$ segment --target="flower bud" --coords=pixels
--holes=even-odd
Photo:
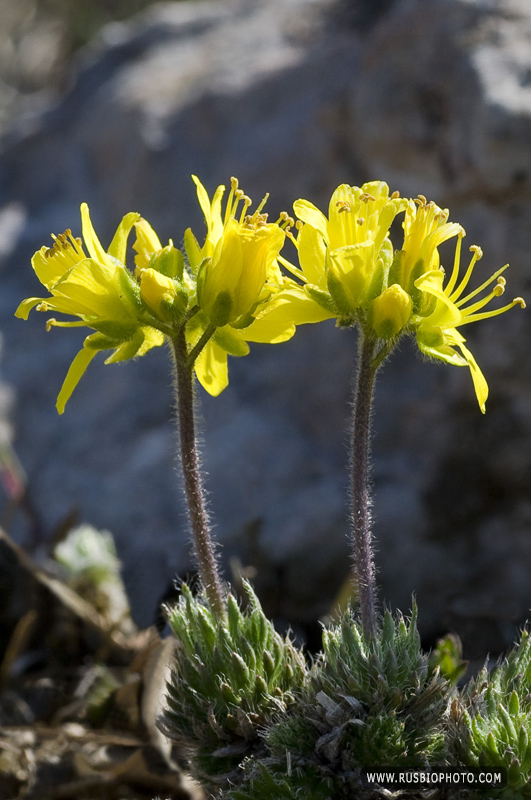
[[[369,311],[369,323],[378,336],[383,339],[390,339],[398,335],[408,322],[412,311],[412,298],[397,284],[393,284],[372,301]]]
[[[157,318],[163,321],[169,321],[180,315],[186,307],[187,301],[187,295],[181,288],[179,292],[179,286],[177,282],[152,268],[148,268],[141,271],[140,286],[140,295],[144,303]]]

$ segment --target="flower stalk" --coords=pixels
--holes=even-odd
[[[353,533],[353,551],[363,633],[368,637],[373,637],[376,631],[375,574],[371,528],[371,507],[369,473],[369,465],[372,399],[376,372],[381,361],[376,352],[376,340],[360,329],[358,370],[354,394],[351,449],[351,506]]]
[[[226,609],[225,599],[216,559],[200,468],[195,427],[193,375],[194,364],[190,362],[185,335],[185,326],[182,325],[176,336],[171,341],[175,364],[175,388],[181,460],[184,484],[190,522],[194,543],[194,548],[204,589],[213,613],[219,619],[224,618]]]

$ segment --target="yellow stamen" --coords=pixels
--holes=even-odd
[[[284,257],[279,255],[278,260],[285,268],[304,283],[308,283],[308,280],[303,273],[303,272],[290,262],[285,259]]]
[[[463,321],[458,324],[463,325],[475,322],[502,314],[519,304],[522,308],[526,308],[526,304],[523,298],[517,297],[509,304],[498,309],[487,312],[485,312],[464,317]]]
[[[507,269],[509,265],[507,264],[498,270],[486,281],[482,285],[478,287],[472,292],[462,299],[455,303],[458,308],[463,305],[477,295],[494,281]],[[447,290],[444,291],[448,294]]]
[[[482,250],[477,246],[473,245],[469,248],[473,255],[467,270],[460,284],[450,297],[450,298],[454,303],[459,298],[467,285],[469,281],[476,263],[483,256]]]
[[[457,281],[458,276],[460,267],[460,261],[462,240],[464,236],[464,231],[458,234],[455,252],[453,269],[451,277],[445,289],[445,292],[449,297]]]

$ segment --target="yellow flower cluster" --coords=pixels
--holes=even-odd
[[[306,200],[297,200],[293,206],[299,219],[297,236],[292,238],[297,249],[300,268],[281,259],[287,268],[300,279],[298,283],[278,291],[266,310],[260,312],[275,320],[291,319],[296,325],[335,317],[338,325],[359,324],[367,335],[386,341],[391,345],[403,334],[414,335],[420,351],[426,356],[470,369],[479,406],[484,413],[489,388],[484,377],[458,328],[503,313],[516,305],[525,306],[524,300],[518,296],[508,305],[481,312],[490,301],[504,293],[505,280],[501,275],[508,265],[501,268],[475,289],[465,294],[475,266],[482,254],[479,247],[470,247],[473,255],[465,274],[460,278],[461,243],[465,232],[459,224],[448,222],[448,210],[443,210],[422,196],[415,199],[400,199],[397,193],[389,194],[387,183],[371,182],[359,187],[341,186],[332,194],[328,218]],[[438,246],[457,236],[453,269],[448,280],[440,261]],[[390,228],[396,216],[405,211],[401,249],[394,249],[390,236]],[[495,287],[469,305],[493,283]]]
[[[423,355],[470,368],[480,408],[484,412],[488,391],[486,382],[458,327],[502,313],[524,300],[517,298],[504,307],[481,311],[505,290],[504,267],[474,290],[465,293],[482,250],[472,246],[472,258],[464,276],[460,277],[461,242],[465,232],[459,224],[448,222],[448,212],[423,198],[402,199],[383,182],[369,182],[360,187],[340,185],[331,197],[327,218],[314,204],[302,199],[294,203],[296,222],[285,213],[272,224],[263,210],[267,196],[252,214],[251,201],[232,178],[228,198],[223,208],[224,186],[218,186],[211,201],[201,182],[193,175],[207,230],[202,246],[189,228],[184,234],[185,254],[170,242],[164,247],[153,229],[138,213],[128,213],[123,219],[106,251],[95,234],[86,204],[81,205],[82,239],[75,238],[70,231],[55,237],[51,248],[42,247],[32,258],[33,270],[51,295],[46,298],[29,298],[21,303],[15,314],[25,320],[31,309],[63,313],[77,318],[74,322],[49,319],[48,326],[85,326],[93,330],[71,365],[56,403],[60,414],[92,358],[101,350],[112,350],[105,363],[112,363],[142,355],[184,330],[191,365],[204,388],[215,397],[228,385],[227,356],[247,356],[250,342],[279,343],[292,337],[297,325],[334,318],[339,326],[361,325],[364,333],[391,346],[402,334],[413,334]],[[454,266],[448,279],[440,263],[438,246],[455,236],[456,240]],[[404,214],[401,249],[392,246],[390,231],[399,214]],[[280,254],[287,236],[297,246],[298,266]],[[134,228],[135,271],[126,268],[127,241]]]

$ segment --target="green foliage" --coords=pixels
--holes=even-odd
[[[438,668],[441,674],[453,684],[457,684],[466,672],[468,666],[468,662],[462,659],[462,643],[458,636],[454,634],[448,634],[439,640],[435,648],[430,655],[429,660],[430,669],[434,671]]]
[[[453,686],[437,671],[430,670],[427,656],[422,652],[416,624],[417,612],[415,607],[411,620],[407,623],[402,616],[395,620],[390,612],[386,612],[374,638],[365,636],[358,621],[349,610],[335,626],[324,631],[324,654],[314,668],[311,683],[299,700],[265,735],[269,753],[265,761],[268,773],[248,762],[246,766],[247,776],[240,790],[226,793],[222,797],[232,800],[259,798],[283,799],[292,797],[345,799],[361,795],[360,768],[374,765],[424,767],[444,762],[446,753],[443,726],[446,721]]]
[[[231,800],[331,800],[331,781],[321,778],[315,770],[298,770],[285,777],[281,775],[275,775],[268,771],[264,764],[258,764],[255,775],[250,779],[246,785],[239,789],[233,790],[222,796]]]
[[[306,684],[308,673],[304,659],[288,638],[283,639],[263,613],[259,602],[251,587],[245,584],[250,603],[243,613],[233,595],[228,596],[226,620],[217,620],[202,597],[195,598],[185,584],[179,603],[168,611],[169,622],[179,642],[174,670],[168,686],[167,707],[165,714],[167,733],[188,753],[193,774],[209,786],[238,780],[240,762],[248,755],[257,753],[264,748],[258,734],[273,718],[283,714],[295,701],[295,692]]]
[[[508,786],[493,795],[504,800],[517,800],[531,797],[531,641],[529,631],[523,630],[517,646],[490,672],[485,667],[466,688],[461,698],[452,705],[452,718],[455,724],[454,742],[457,761],[467,766],[506,767],[508,775]]]

